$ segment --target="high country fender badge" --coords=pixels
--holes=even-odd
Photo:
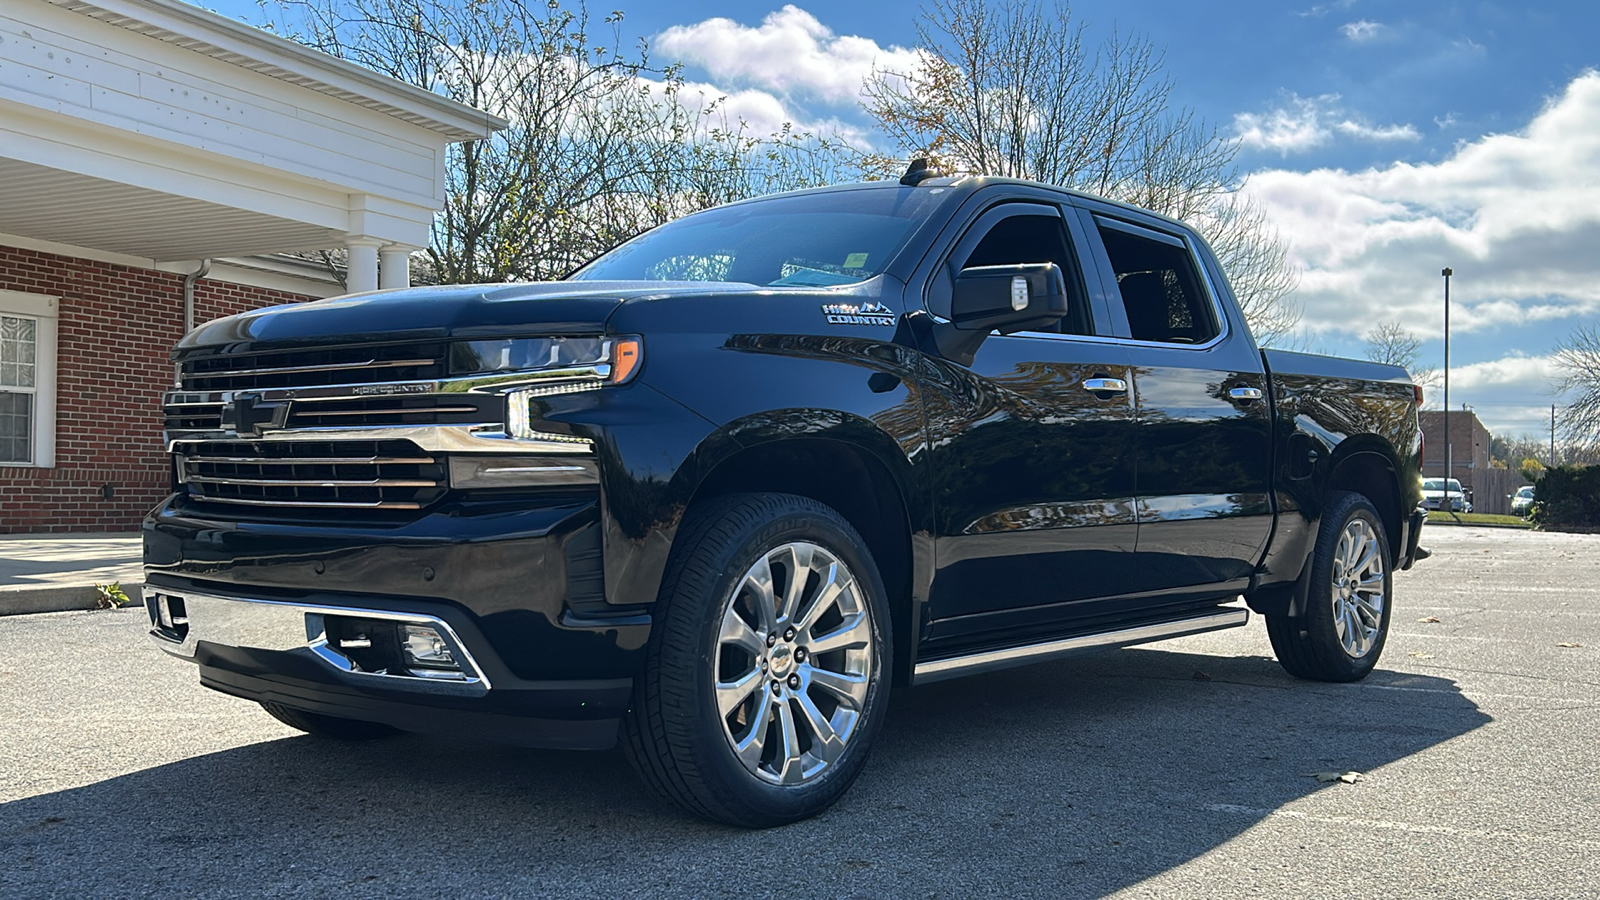
[[[894,323],[894,314],[887,306],[873,301],[860,306],[849,304],[826,304],[821,307],[829,324],[858,324],[887,326],[892,327]]]

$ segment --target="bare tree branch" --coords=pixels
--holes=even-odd
[[[1557,370],[1555,384],[1556,390],[1572,397],[1564,409],[1559,430],[1570,443],[1590,447],[1600,446],[1600,326],[1586,325],[1577,328],[1564,340],[1558,344],[1552,361]]]
[[[1288,336],[1300,319],[1299,309],[1284,299],[1299,283],[1280,237],[1262,211],[1239,198],[1234,159],[1239,146],[1196,118],[1193,110],[1173,107],[1162,54],[1144,38],[1115,34],[1091,54],[1065,0],[931,0],[916,25],[920,64],[909,71],[875,71],[863,85],[864,107],[905,156],[932,156],[951,170],[1029,179],[1072,187],[1190,221],[1207,234],[1259,339],[1265,344]],[[863,167],[880,176],[897,175],[898,161],[880,155],[863,159]]]
[[[754,135],[746,122],[729,119],[720,97],[690,96],[676,66],[653,66],[646,46],[625,47],[618,12],[593,22],[582,2],[511,0],[284,0],[277,30],[305,44],[509,119],[508,129],[485,141],[451,145],[446,166],[446,200],[435,222],[423,276],[442,283],[557,279],[598,254],[651,227],[693,211],[753,195],[837,181],[850,154],[839,142],[784,127],[775,135]]]

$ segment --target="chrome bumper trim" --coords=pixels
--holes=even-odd
[[[1045,661],[1082,650],[1131,645],[1246,625],[1249,611],[1241,608],[1225,608],[1204,615],[1023,646],[983,652],[960,657],[920,662],[914,668],[913,683],[919,685],[953,677]]]
[[[501,429],[503,425],[486,423],[478,425],[422,426],[398,425],[394,426],[372,425],[353,428],[322,426],[289,430],[268,430],[258,436],[241,437],[232,432],[184,432],[167,440],[167,453],[178,451],[179,445],[214,442],[340,441],[408,440],[425,453],[540,454],[569,456],[593,454],[592,442],[554,434],[551,439],[528,439],[511,437],[500,431],[487,431],[482,429]],[[302,462],[317,462],[312,458]]]
[[[199,641],[232,648],[306,653],[344,674],[375,680],[388,688],[409,688],[436,693],[441,690],[480,695],[491,689],[490,681],[457,633],[441,617],[368,608],[347,608],[240,597],[232,597],[146,585],[143,592],[147,608],[158,595],[183,599],[187,630],[180,642],[153,628],[148,635],[165,653],[194,661]],[[323,616],[374,619],[431,626],[443,636],[462,669],[462,675],[394,675],[356,670],[350,659],[329,644]]]

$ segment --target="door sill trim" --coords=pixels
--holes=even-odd
[[[1242,626],[1248,622],[1249,610],[1242,608],[1228,607],[1201,615],[1076,636],[1034,644],[991,650],[957,657],[920,662],[915,665],[912,683],[918,685],[955,677],[1046,661],[1084,650],[1132,645]]]

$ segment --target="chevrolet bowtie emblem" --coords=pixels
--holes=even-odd
[[[272,402],[264,401],[258,394],[238,393],[224,403],[221,413],[221,423],[224,428],[230,429],[240,436],[260,437],[263,426],[282,427],[287,417],[288,403],[284,401]]]

